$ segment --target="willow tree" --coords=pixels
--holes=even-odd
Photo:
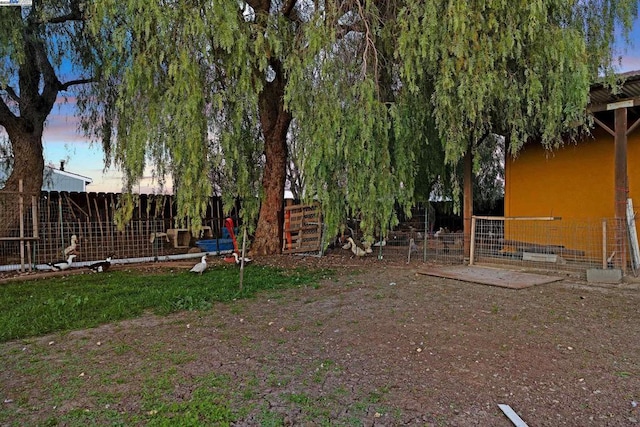
[[[0,125],[7,133],[12,159],[11,172],[4,186],[4,191],[18,191],[19,180],[23,182],[23,190],[30,193],[38,193],[42,187],[44,163],[42,135],[47,119],[60,95],[66,94],[69,89],[90,82],[90,76],[78,77],[82,75],[81,71],[76,72],[74,66],[82,68],[84,61],[89,55],[90,38],[83,36],[83,16],[80,1],[66,0],[56,0],[46,1],[34,0],[32,7],[24,8],[14,6],[0,7]],[[11,218],[2,218],[2,224],[7,225]]]
[[[451,2],[424,2],[408,3],[399,17],[398,57],[402,82],[409,93],[416,93],[427,85],[433,88],[427,104],[442,142],[447,163],[457,163],[467,151],[475,151],[478,143],[491,132],[507,137],[509,152],[515,156],[526,141],[535,140],[548,148],[559,147],[575,130],[583,130],[587,122],[586,110],[590,85],[603,76],[612,77],[615,71],[615,62],[612,52],[615,33],[619,29],[627,35],[638,12],[637,0],[534,0],[527,2],[511,2],[498,0]]]
[[[293,119],[304,157],[300,159],[307,198],[320,200],[329,232],[336,231],[345,215],[359,215],[366,233],[395,222],[395,206],[408,208],[414,200],[418,160],[437,172],[445,162],[453,165],[490,132],[506,135],[512,154],[533,137],[550,147],[561,142],[560,136],[576,123],[584,123],[589,84],[602,72],[611,73],[610,53],[616,24],[628,29],[638,6],[631,0],[593,1],[534,0],[526,3],[500,0],[411,2],[402,0],[371,1],[235,0],[161,2],[101,0],[91,8],[93,33],[103,41],[100,84],[93,86],[95,104],[85,104],[90,129],[102,136],[115,163],[124,170],[129,188],[141,177],[145,163],[150,161],[159,175],[174,174],[180,213],[197,220],[212,189],[207,177],[212,162],[225,168],[236,186],[222,190],[227,201],[240,197],[246,222],[258,216],[253,249],[257,253],[276,253],[281,249],[283,196],[288,158],[287,135]]]
[[[102,138],[108,157],[124,171],[126,188],[132,189],[150,161],[158,177],[173,174],[180,215],[198,221],[212,188],[207,173],[213,166],[223,166],[236,186],[221,188],[227,203],[239,198],[242,202],[241,214],[247,223],[257,215],[258,219],[252,251],[257,254],[276,253],[281,249],[285,179],[288,159],[287,136],[294,113],[300,126],[308,126],[303,135],[314,140],[310,156],[304,160],[305,177],[311,177],[306,194],[320,198],[332,230],[349,209],[389,218],[403,175],[393,171],[388,107],[381,101],[375,76],[376,62],[366,63],[375,54],[374,27],[365,32],[370,17],[378,15],[374,7],[362,8],[358,1],[341,4],[330,2],[319,6],[307,1],[234,1],[151,3],[135,0],[121,1],[107,0],[95,3],[90,10],[93,34],[105,42],[100,54],[100,78],[85,98],[92,101],[82,105],[87,129]],[[329,164],[317,150],[330,145],[338,147]],[[324,83],[311,77],[331,62],[329,74],[317,74]],[[345,62],[342,68],[335,61],[340,54]],[[344,182],[336,192],[332,187],[337,181]],[[405,179],[408,188],[412,179]]]
[[[287,154],[286,137],[292,114],[285,110],[283,100],[286,78],[283,68],[283,59],[292,45],[300,19],[294,2],[272,4],[268,1],[238,2],[234,0],[210,1],[161,2],[104,0],[94,4],[91,10],[93,33],[105,41],[102,57],[100,82],[91,88],[93,102],[84,105],[83,115],[88,129],[102,138],[108,156],[125,174],[125,188],[131,189],[141,177],[146,163],[152,163],[157,178],[173,175],[179,216],[192,218],[195,227],[214,188],[208,178],[210,170],[223,168],[233,179],[233,185],[221,188],[226,207],[233,206],[236,199],[242,200],[241,214],[247,224],[260,213],[253,248],[256,253],[274,253],[280,249],[280,242]]]

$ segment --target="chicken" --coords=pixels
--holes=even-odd
[[[367,252],[363,249],[357,246],[354,241],[353,238],[349,237],[348,240],[351,245],[351,250],[355,256],[361,257],[366,255]]]
[[[48,264],[53,271],[60,271],[68,269],[71,265],[73,260],[76,256],[75,254],[70,254],[66,260],[53,262]]]
[[[197,273],[201,275],[206,270],[207,266],[207,262],[206,260],[207,256],[206,254],[202,256],[201,261],[193,266],[190,271],[191,272]]]
[[[91,264],[88,268],[93,271],[96,272],[104,272],[108,270],[111,265],[112,256],[108,256],[105,260],[101,261]]]

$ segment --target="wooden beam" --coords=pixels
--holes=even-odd
[[[473,163],[472,148],[470,144],[464,157],[464,172],[463,195],[463,228],[464,240],[463,238],[464,256],[465,259],[470,259],[471,251],[471,225],[473,213],[473,193],[472,189],[473,185],[472,176],[472,167]]]
[[[474,215],[473,217],[477,219],[485,220],[508,221],[514,220],[515,221],[519,221],[524,220],[528,221],[535,220],[540,220],[549,221],[562,220],[562,217],[537,217],[521,216],[515,217],[493,216],[478,216]]]
[[[616,258],[618,265],[624,272],[626,268],[626,208],[628,188],[627,165],[627,108],[620,108],[615,111],[615,131],[614,154],[614,211],[617,222],[615,229],[615,237],[616,245],[620,250],[620,256]]]
[[[616,110],[620,108],[628,108],[638,106],[640,106],[640,97],[632,98],[611,103],[605,103],[592,105],[587,108],[588,113],[594,113],[604,111]]]
[[[593,115],[594,122],[604,129],[606,131],[615,138],[616,135],[614,130],[613,130],[608,126],[594,116]]]
[[[626,134],[628,137],[635,129],[635,128],[639,126],[640,124],[640,118],[637,120],[627,129]]]

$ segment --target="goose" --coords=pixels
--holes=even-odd
[[[96,272],[103,272],[109,269],[109,268],[111,264],[112,257],[108,256],[105,260],[101,261],[91,264],[88,268],[93,271]]]
[[[73,260],[76,256],[75,254],[70,254],[67,260],[53,262],[48,264],[54,272],[55,271],[60,271],[68,269],[71,265]]]
[[[348,240],[351,245],[351,249],[354,255],[360,257],[364,256],[367,252],[363,249],[357,246],[354,241],[353,238],[349,237]]]
[[[201,261],[193,266],[190,271],[191,272],[197,273],[201,275],[206,269],[207,268],[207,264],[206,260],[207,256],[206,254],[202,256]]]
[[[66,256],[77,253],[76,252],[76,251],[78,240],[77,236],[75,234],[71,236],[71,242],[69,246],[65,248],[63,252],[65,257]]]
[[[419,250],[419,248],[415,242],[415,241],[412,237],[409,244],[411,253],[412,252],[418,252]]]

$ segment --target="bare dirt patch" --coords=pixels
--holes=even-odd
[[[399,426],[403,425],[512,426],[497,404],[509,404],[530,426],[629,426],[640,422],[640,291],[621,287],[598,287],[568,280],[516,290],[488,286],[416,274],[417,266],[337,255],[320,258],[291,256],[262,259],[258,262],[285,267],[333,267],[335,274],[317,286],[263,294],[254,299],[215,305],[205,312],[183,312],[166,317],[148,316],[92,329],[0,344],[2,424],[40,424],[60,419],[73,410],[100,412],[107,408],[117,414],[150,414],[153,409],[144,404],[150,393],[161,393],[168,401],[189,401],[200,378],[213,373],[228,378],[236,395],[232,404],[248,408],[234,425],[267,425],[265,414],[285,425],[336,425]],[[41,364],[47,364],[49,375],[33,375]],[[178,269],[194,262],[171,264]]]

